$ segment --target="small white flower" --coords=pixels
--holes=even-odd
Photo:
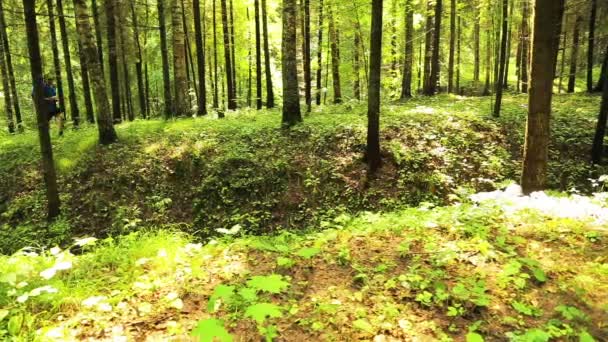
[[[100,311],[107,312],[111,312],[112,310],[112,306],[110,304],[106,303],[100,303],[97,305],[97,309]]]
[[[96,238],[92,237],[86,237],[88,238],[76,239],[75,241],[75,245],[80,246],[84,246],[94,244],[97,240]]]
[[[96,305],[102,301],[106,299],[106,297],[104,296],[92,296],[82,301],[82,305],[86,307],[92,307]]]
[[[166,299],[170,301],[177,299],[179,297],[177,293],[173,292],[170,292],[170,293],[166,295]]]
[[[53,267],[40,272],[40,276],[45,279],[48,280],[55,276],[57,270]]]
[[[29,283],[23,281],[19,283],[16,286],[17,289],[20,289],[27,286],[28,284]]]
[[[167,257],[167,253],[165,249],[160,249],[158,252],[158,257]]]
[[[71,269],[72,267],[72,262],[70,261],[61,261],[63,262],[58,262],[52,267],[55,268],[57,270],[64,270]]]
[[[29,295],[28,294],[24,294],[22,295],[18,297],[17,297],[16,301],[19,303],[24,303],[29,297]]]
[[[54,247],[50,249],[50,253],[53,255],[56,255],[60,253],[61,251],[62,250],[58,247]]]

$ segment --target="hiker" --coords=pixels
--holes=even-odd
[[[45,118],[50,122],[54,117],[57,123],[59,131],[59,136],[63,136],[64,123],[64,119],[63,110],[58,107],[57,103],[58,99],[57,94],[57,90],[54,84],[54,77],[50,74],[44,76],[43,82],[44,90],[44,97],[45,103],[43,108]]]

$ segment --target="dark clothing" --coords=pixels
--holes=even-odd
[[[47,83],[44,83],[44,99],[45,97],[44,104],[44,114],[49,121],[63,112],[58,106],[56,100],[46,100],[49,98],[57,96],[57,92],[56,87]]]

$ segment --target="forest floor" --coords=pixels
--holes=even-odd
[[[501,119],[490,119],[490,99],[443,96],[384,106],[382,116],[383,166],[377,178],[368,179],[362,157],[365,135],[365,107],[355,103],[327,107],[306,117],[304,123],[288,133],[280,130],[278,112],[239,111],[223,120],[199,118],[170,121],[137,121],[117,126],[120,143],[106,147],[96,146],[96,129],[87,126],[54,141],[64,215],[50,227],[44,224],[44,193],[38,167],[37,141],[33,131],[17,136],[0,136],[0,254],[0,317],[0,339],[55,341],[84,340],[189,340],[214,341],[274,339],[288,341],[510,340],[541,341],[552,339],[608,340],[608,211],[606,167],[591,167],[587,161],[600,99],[594,95],[556,95],[549,180],[552,191],[521,198],[513,182],[518,179],[525,111],[525,96],[507,96]]]

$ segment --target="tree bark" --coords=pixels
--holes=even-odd
[[[457,40],[456,63],[456,80],[455,85],[456,91],[458,94],[462,94],[461,87],[460,88],[461,70],[461,21],[462,17],[458,15],[457,22]]]
[[[563,32],[562,46],[561,63],[559,76],[558,89],[558,93],[562,94],[563,86],[563,80],[565,72],[566,55],[567,37],[567,32]],[[564,16],[563,21],[564,19],[564,23],[563,26],[567,28],[567,22],[568,16]]]
[[[127,48],[128,44],[127,39],[127,30],[121,29],[119,33],[120,54],[120,58],[122,61],[122,68],[123,82],[121,82],[124,88],[124,95],[123,99],[125,103],[125,110],[123,112],[129,121],[133,121],[135,119],[132,101],[131,82],[131,77],[128,65],[129,65],[127,57]],[[118,4],[118,21],[119,27],[126,27],[126,17],[127,11]]]
[[[266,0],[261,0],[262,10],[262,21],[263,29],[264,49],[265,67],[266,89],[266,94],[267,98],[266,103],[267,108],[274,108],[275,104],[272,76],[270,59],[269,40],[268,35],[267,12],[267,7]]]
[[[361,38],[360,34],[359,34],[358,30],[355,30],[354,37],[354,48],[353,55],[354,59],[353,66],[354,77],[353,84],[353,90],[355,99],[360,100],[361,98],[360,70],[361,67],[360,62]],[[355,25],[359,25],[356,22]]]
[[[216,5],[217,0],[212,0],[213,4],[213,10],[212,8],[213,14],[213,50],[214,54],[213,65],[213,71],[212,75],[214,75],[213,84],[213,108],[215,109],[219,108],[219,104],[218,91],[219,93],[218,84],[218,67],[217,44],[217,22],[216,18],[217,14]]]
[[[157,4],[159,23],[159,28],[161,51],[164,93],[164,116],[167,120],[173,116],[173,105],[171,87],[169,62],[168,51],[167,34],[166,29],[164,0],[157,0]]]
[[[590,3],[591,11],[589,21],[588,49],[587,54],[587,92],[593,92],[593,72],[594,56],[595,34],[595,26],[597,11],[597,0],[591,0],[591,5]]]
[[[311,81],[312,83],[311,70],[311,44],[310,21],[310,0],[303,0],[304,6],[304,30],[303,34],[304,42],[304,52],[303,50],[304,65],[303,72],[304,70],[305,101],[307,108],[307,112],[311,112],[312,102],[312,88]]]
[[[605,81],[608,77],[608,53],[607,53],[602,64],[601,70],[600,77],[596,86],[594,89],[595,92],[599,92],[602,91],[603,85]]]
[[[237,107],[236,101],[236,97],[233,86],[233,73],[232,66],[233,68],[230,38],[229,20],[227,11],[226,0],[220,0],[222,14],[223,32],[225,63],[225,75],[227,92],[228,110],[235,110]]]
[[[147,117],[147,109],[145,91],[144,85],[143,64],[143,59],[142,50],[140,42],[140,36],[138,24],[138,19],[134,1],[130,3],[131,10],[134,38],[136,49],[136,57],[137,59],[135,64],[136,74],[138,89],[138,96],[140,113],[145,120]]]
[[[473,79],[475,83],[479,82],[480,78],[480,33],[481,29],[480,24],[480,12],[478,7],[477,0],[473,6],[475,7],[474,12],[474,29],[473,33],[474,37],[474,66]]]
[[[428,0],[426,4],[426,11],[425,36],[425,42],[424,65],[424,70],[423,93],[428,94],[430,90],[431,68],[432,53],[433,41],[433,25],[432,4],[432,0]]]
[[[103,48],[102,31],[100,22],[99,17],[97,4],[96,0],[92,0],[92,10],[94,22],[96,41],[97,46],[98,50],[98,58],[103,72],[104,67]]]
[[[256,50],[256,107],[258,110],[262,109],[263,104],[262,101],[262,73],[261,50],[261,46],[260,23],[260,19],[259,0],[254,0],[255,14],[255,20]]]
[[[69,90],[70,111],[74,127],[78,127],[80,119],[78,104],[75,88],[75,84],[73,76],[68,34],[64,14],[62,0],[56,0],[61,37],[62,43],[64,60]]]
[[[397,23],[396,19],[397,15],[397,1],[391,1],[391,19],[390,23],[391,33],[391,39],[390,43],[391,49],[391,73],[392,77],[397,77]]]
[[[187,95],[188,97],[188,85],[186,67],[186,51],[184,31],[182,14],[181,1],[179,0],[173,0],[171,13],[172,15],[172,37],[173,59],[174,85],[174,116],[184,116],[188,114],[189,110]]]
[[[332,5],[330,3],[328,17],[329,15],[329,36],[331,47],[332,77],[333,81],[334,99],[334,103],[338,104],[342,102],[341,90],[340,69],[340,57],[338,40],[339,40],[337,31],[335,25],[335,18],[334,18]]]
[[[237,96],[238,92],[237,75],[237,67],[235,42],[234,23],[234,15],[233,0],[229,0],[229,9],[230,21],[229,25],[230,29],[230,41],[231,59],[233,64],[232,67],[232,77],[233,91],[235,99],[235,103]]]
[[[80,68],[83,87],[83,92],[85,103],[87,123],[88,122],[92,124],[95,123],[95,116],[93,106],[93,102],[91,97],[91,93],[88,66],[86,62],[86,58],[82,44],[78,40],[78,47],[80,64]]]
[[[431,71],[429,83],[429,87],[428,91],[426,95],[433,95],[437,92],[437,88],[439,80],[440,66],[439,62],[440,48],[441,28],[442,6],[442,0],[436,0],[435,9],[434,29],[433,46],[433,52],[431,64]]]
[[[559,48],[558,29],[562,20],[564,0],[536,0],[534,7],[534,17],[531,70],[531,83],[529,101],[529,110],[526,129],[523,167],[521,183],[524,194],[545,189],[548,158],[548,150],[550,135],[550,124],[552,92],[556,61],[556,52]]]
[[[506,49],[505,70],[503,78],[503,88],[508,90],[508,80],[510,63],[512,38],[512,28],[513,16],[514,2],[515,1],[511,0],[509,7],[507,38]]]
[[[3,7],[0,1],[0,37],[2,41],[5,54],[6,63],[9,80],[11,91],[11,100],[14,110],[16,122],[17,129],[21,131],[22,125],[22,120],[15,78],[10,46],[9,40],[6,28],[7,27]]]
[[[31,74],[34,86],[34,99],[36,110],[36,115],[38,126],[38,131],[42,161],[42,172],[46,187],[47,207],[47,217],[50,222],[60,214],[60,203],[54,162],[47,115],[45,111],[44,96],[44,84],[42,70],[42,62],[39,44],[37,25],[35,0],[23,0],[23,5],[24,11],[30,61]]]
[[[455,50],[456,36],[455,32],[456,28],[456,0],[451,0],[450,13],[450,40],[449,51],[448,74],[448,93],[454,93],[454,68]]]
[[[603,77],[603,90],[601,106],[598,118],[597,126],[593,144],[592,153],[592,162],[595,164],[601,164],[604,154],[604,141],[606,133],[606,127],[608,119],[608,77]],[[605,54],[605,61],[608,61],[608,47]]]
[[[120,102],[121,98],[120,89],[120,84],[118,70],[118,58],[116,32],[116,0],[105,0],[107,24],[107,40],[109,52],[108,57],[109,61],[112,104],[112,115],[115,123],[118,123],[122,121],[122,116]]]
[[[529,4],[529,0],[523,0],[522,19],[522,58],[521,65],[522,63],[521,76],[521,93],[528,93],[528,73],[530,65],[530,39],[529,16],[530,9]]]
[[[578,60],[579,42],[579,29],[583,19],[579,16],[577,16],[574,26],[573,39],[570,58],[570,66],[567,93],[573,93],[575,89],[576,81],[577,64]],[[564,49],[566,48],[564,45]]]
[[[297,19],[296,15],[297,7],[297,0],[283,0],[283,33],[282,44],[283,86],[283,99],[282,124],[284,128],[289,128],[302,121],[299,98],[298,74],[297,69],[297,60],[296,56],[297,52]]]
[[[316,103],[318,106],[321,105],[321,96],[323,91],[322,84],[322,72],[323,68],[322,59],[323,32],[323,0],[319,0],[319,4],[318,11],[319,15],[318,20],[318,36],[317,59],[317,64],[316,87]]]
[[[379,128],[380,122],[380,88],[381,76],[382,54],[382,20],[383,0],[372,0],[372,18],[370,40],[370,77],[368,89],[368,114],[367,143],[366,160],[369,168],[369,172],[372,176],[377,171],[381,164]]]
[[[502,0],[502,18],[501,41],[500,54],[499,67],[499,71],[495,87],[496,96],[494,109],[493,114],[494,117],[499,117],[502,103],[503,87],[507,60],[506,62],[507,39],[508,33],[508,0]]]
[[[195,34],[195,40],[197,55],[198,80],[199,93],[197,115],[207,115],[206,102],[206,91],[205,68],[205,60],[203,36],[202,30],[200,4],[199,0],[193,0],[193,10]]]
[[[0,43],[0,75],[2,78],[2,84],[4,96],[5,103],[4,108],[6,116],[8,129],[9,134],[15,133],[15,124],[13,118],[13,107],[11,99],[12,96],[10,88],[6,59],[7,51],[5,51],[5,45],[2,43]]]
[[[401,87],[401,93],[400,100],[406,100],[412,96],[411,89],[412,78],[413,54],[413,15],[412,0],[405,0],[405,27],[404,58],[403,77]]]
[[[55,27],[55,20],[53,8],[53,0],[47,0],[47,7],[49,19],[49,27],[51,38],[51,48],[53,56],[53,61],[56,81],[57,87],[57,96],[59,99],[59,107],[65,112],[61,115],[66,115],[65,110],[65,100],[63,92],[63,84],[62,80],[61,67],[59,55],[59,45],[57,39]]]

